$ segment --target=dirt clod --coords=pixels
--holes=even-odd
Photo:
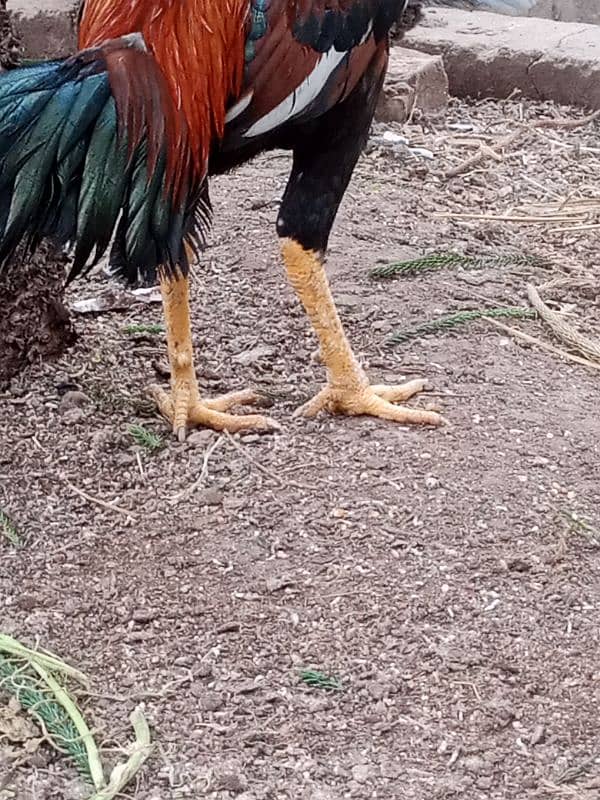
[[[78,410],[90,403],[90,398],[84,393],[80,391],[67,391],[61,398],[59,406],[59,411],[62,415],[75,409]]]

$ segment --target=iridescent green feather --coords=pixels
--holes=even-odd
[[[79,201],[77,236],[77,246],[75,261],[85,264],[95,246],[97,259],[108,247],[120,210],[127,183],[127,165],[128,157],[126,143],[117,141],[117,116],[114,100],[109,98],[97,119],[89,144],[83,172]]]
[[[42,63],[0,74],[0,271],[22,242],[35,247],[44,236],[52,236],[64,243],[75,244],[75,256],[70,278],[88,269],[103,255],[115,233],[116,272],[131,282],[154,280],[158,267],[172,270],[186,263],[183,240],[196,241],[207,227],[208,213],[204,180],[193,175],[186,142],[177,141],[178,152],[167,162],[166,153],[169,147],[165,132],[168,128],[157,115],[178,113],[165,94],[162,75],[152,55],[135,47],[128,39],[112,43],[106,52],[100,47],[63,61]],[[120,72],[109,74],[110,62],[107,53],[120,48]],[[158,153],[150,164],[149,152]]]

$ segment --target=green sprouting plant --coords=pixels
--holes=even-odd
[[[0,534],[11,544],[15,547],[21,547],[23,544],[23,540],[15,524],[5,511],[0,508]]]
[[[163,438],[160,436],[150,431],[143,426],[138,424],[133,424],[128,427],[128,432],[135,442],[138,445],[150,452],[155,452],[161,448],[163,444]]]
[[[566,511],[562,511],[561,514],[568,522],[571,530],[578,533],[586,539],[591,544],[597,547],[600,547],[600,530],[592,526],[574,512]]]
[[[470,256],[452,253],[434,253],[416,259],[394,262],[378,266],[370,270],[369,274],[371,278],[387,279],[409,276],[426,272],[437,271],[448,268],[461,268],[471,270],[494,269],[504,269],[512,267],[523,267],[532,268],[538,266],[547,266],[547,261],[537,256],[522,254],[509,254]]]
[[[500,307],[491,309],[461,311],[443,316],[421,324],[414,328],[396,332],[389,337],[387,343],[391,345],[401,344],[413,338],[454,329],[470,322],[488,318],[495,319],[501,318],[522,319],[532,319],[537,316],[534,310],[522,307]]]

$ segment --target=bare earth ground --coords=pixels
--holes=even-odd
[[[600,462],[599,373],[519,342],[484,322],[391,349],[383,345],[388,334],[451,310],[525,303],[526,270],[445,271],[381,284],[366,275],[374,263],[449,248],[475,255],[526,251],[554,258],[554,267],[537,270],[533,280],[596,271],[597,232],[550,233],[552,227],[441,220],[432,215],[445,211],[499,212],[521,202],[591,194],[599,186],[598,125],[529,135],[499,163],[490,161],[447,183],[439,175],[474,152],[451,141],[462,135],[437,122],[431,130],[405,126],[410,142],[432,148],[435,160],[398,158],[390,149],[374,148],[360,163],[330,244],[332,285],[357,351],[377,381],[429,375],[438,404],[452,425],[442,430],[407,429],[368,419],[291,420],[292,410],[315,391],[323,375],[313,356],[315,342],[285,280],[278,259],[273,223],[288,169],[287,156],[275,153],[214,184],[215,241],[198,276],[194,305],[199,371],[207,394],[252,385],[272,394],[272,414],[286,427],[280,435],[231,440],[202,432],[183,446],[169,439],[155,456],[139,450],[126,430],[135,421],[162,435],[166,427],[142,398],[143,385],[159,379],[152,365],[165,360],[162,336],[133,336],[123,331],[129,323],[160,323],[160,306],[139,306],[125,313],[77,317],[80,341],[61,362],[30,369],[1,402],[0,502],[26,538],[21,550],[0,541],[0,630],[56,651],[90,675],[96,693],[87,706],[108,748],[128,740],[128,713],[142,698],[158,745],[131,794],[146,800],[197,798],[332,800],[339,798],[595,798],[599,797],[600,607]],[[67,763],[44,748],[9,778],[0,797],[28,800],[86,796]],[[511,104],[453,105],[446,123],[471,122],[493,142],[514,128],[523,108]],[[597,294],[569,297],[572,322],[597,337],[600,328]],[[329,694],[301,683],[298,670],[308,665],[340,678],[343,691]],[[60,398],[68,388],[82,391],[90,403],[66,410]],[[75,287],[75,298],[95,296],[106,284],[100,277]],[[540,322],[513,323],[546,342],[552,339]],[[71,487],[130,512],[130,516],[89,502]],[[559,113],[549,105],[524,109],[528,119]]]

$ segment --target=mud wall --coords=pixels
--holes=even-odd
[[[8,0],[7,7],[22,43],[25,57],[47,58],[65,54],[73,50],[75,42],[78,0]]]
[[[559,21],[572,22],[582,22],[587,23],[600,24],[600,2],[597,0],[539,0],[532,10],[530,16],[538,16]]]

